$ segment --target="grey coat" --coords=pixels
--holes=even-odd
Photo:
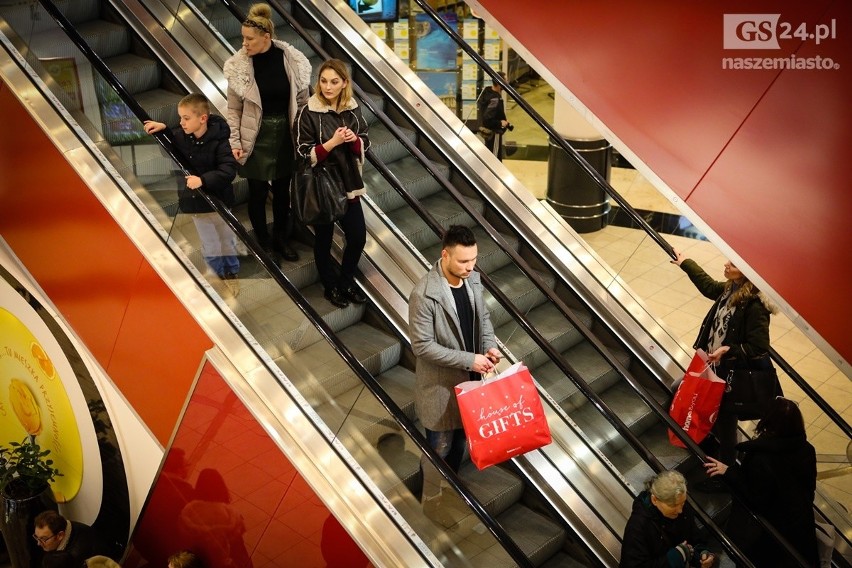
[[[475,354],[465,351],[459,319],[449,285],[442,273],[439,260],[415,287],[409,299],[409,331],[413,353],[417,358],[416,369],[415,408],[417,415],[425,428],[435,431],[446,431],[462,427],[460,416],[454,390],[455,385],[469,380]],[[483,296],[484,291],[478,272],[473,272],[466,281],[466,287],[474,314],[474,342],[477,354],[484,354],[489,349],[497,346],[489,314],[485,306]]]
[[[250,57],[245,54],[245,50],[242,48],[225,62],[223,71],[228,82],[227,93],[227,103],[228,107],[227,120],[230,130],[230,145],[232,149],[242,149],[244,153],[239,163],[244,165],[253,150],[262,120],[262,110],[260,94],[254,75],[254,68]],[[285,42],[273,39],[273,44],[284,51],[284,64],[289,76],[290,90],[289,119],[292,127],[298,108],[307,103],[311,71],[310,61],[301,52]]]

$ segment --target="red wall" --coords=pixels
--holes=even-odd
[[[7,129],[0,142],[0,232],[161,444],[167,444],[204,352],[213,344],[71,167],[6,86],[0,82],[0,116]]]
[[[214,369],[208,362],[193,393],[160,476],[133,539],[133,547],[123,566],[130,568],[149,566],[164,567],[170,554],[180,549],[190,549],[200,555],[208,568],[277,568],[282,566],[346,568],[366,568],[370,562]]]
[[[0,82],[0,118],[9,129],[0,139],[0,232],[161,444],[169,442],[205,352],[213,344],[6,86]],[[365,556],[209,363],[204,368],[157,483],[139,521],[127,567],[138,566],[144,556],[155,566],[166,566],[165,557],[181,548],[192,548],[204,555],[210,567],[224,566],[228,556],[236,561],[226,566],[278,567],[287,564],[309,567],[367,567]],[[186,527],[215,531],[239,518],[233,540],[223,549],[210,548],[222,544]],[[214,469],[224,485],[198,481],[201,469]],[[231,496],[227,512],[220,505],[221,488]]]
[[[852,208],[844,154],[852,147],[852,6],[844,0],[789,1],[655,2],[610,1],[604,4],[555,0],[523,5],[514,0],[476,0],[704,220],[847,360],[852,362],[852,346],[846,326],[852,319],[852,304],[847,298],[852,278],[852,238],[846,224]],[[723,14],[778,13],[796,29],[803,21],[811,31],[815,24],[836,21],[837,37],[816,46],[814,41],[780,40],[780,50],[723,50]],[[829,70],[722,70],[722,57],[783,57],[795,53],[798,58],[813,56],[831,57],[841,68]]]

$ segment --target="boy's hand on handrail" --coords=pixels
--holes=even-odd
[[[165,130],[167,124],[151,120],[143,122],[143,127],[145,132],[150,135],[154,134],[161,131]]]

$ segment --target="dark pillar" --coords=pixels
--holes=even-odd
[[[607,225],[610,208],[607,194],[596,185],[594,181],[561,147],[551,140],[550,145],[548,172],[547,201],[577,232],[582,233],[600,230]],[[605,139],[591,140],[580,140],[564,139],[609,183],[611,168],[611,146]]]

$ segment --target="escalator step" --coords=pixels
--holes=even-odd
[[[590,386],[596,393],[600,394],[620,380],[618,373],[589,342],[583,341],[564,353],[566,360]],[[587,398],[581,393],[576,385],[564,375],[555,362],[551,361],[533,370],[533,375],[542,385],[549,394],[569,413],[588,402]],[[624,365],[628,364],[630,356],[623,350],[618,350],[614,352],[619,361]]]
[[[396,365],[399,361],[402,353],[402,347],[400,341],[395,337],[375,327],[365,323],[360,322],[346,328],[338,333],[338,337],[351,351],[372,375],[379,375]]]
[[[168,125],[176,125],[179,121],[177,107],[182,95],[161,89],[156,89],[136,94],[135,98],[138,103],[148,114],[152,120],[162,122]]]
[[[381,161],[388,165],[409,155],[408,151],[392,133],[382,124],[376,123],[372,125],[369,133],[372,151]],[[416,144],[417,136],[416,132],[412,130],[400,127],[404,135],[412,144]]]
[[[522,313],[527,313],[533,308],[542,304],[546,299],[544,293],[539,290],[530,278],[528,278],[515,264],[509,264],[493,271],[488,271],[488,275],[496,286],[511,300],[513,305]],[[492,325],[498,327],[511,319],[510,313],[494,300],[490,294],[486,294],[486,305],[491,315]],[[547,286],[551,288],[556,280],[550,275],[541,275],[544,279]]]
[[[562,314],[558,312],[549,304],[543,304],[529,311],[527,318],[532,326],[559,352],[565,352],[575,345],[579,344],[584,339],[581,333],[567,322]],[[523,331],[518,329],[520,325],[510,322],[501,326],[495,330],[496,336],[502,340],[519,361],[523,361],[530,369],[534,369],[550,361],[549,357],[532,338]],[[580,320],[587,326],[591,326],[591,316],[584,312],[579,314]]]
[[[654,425],[659,419],[645,404],[637,400],[637,396],[630,386],[625,383],[619,382],[602,393],[601,397],[609,407],[628,427],[635,435],[639,436]],[[583,431],[605,455],[610,456],[625,446],[627,442],[606,420],[593,405],[584,405],[571,413],[571,417],[575,420]]]
[[[79,24],[76,28],[78,32],[93,50],[102,58],[109,58],[129,51],[130,41],[128,30],[123,26],[101,20],[93,20]],[[80,52],[68,38],[66,34],[54,24],[53,27],[44,32],[33,35],[29,45],[39,58],[60,57],[74,57],[79,56]]]
[[[161,74],[159,65],[156,61],[128,53],[106,59],[105,62],[116,77],[124,86],[132,94],[153,90],[159,86],[161,81]],[[102,101],[110,97],[102,95]],[[176,125],[167,123],[170,127]]]
[[[29,39],[32,35],[57,28],[55,21],[38,3],[27,2],[6,2],[2,9],[2,15],[15,32],[25,40]],[[77,24],[98,18],[100,7],[100,0],[54,0],[54,3],[62,14],[73,23]]]
[[[416,199],[422,200],[441,190],[440,185],[415,158],[409,156],[393,162],[391,170],[402,186]],[[364,172],[364,180],[369,196],[384,213],[389,214],[401,208],[409,209],[409,205],[380,173],[367,162]],[[449,172],[448,168],[435,164],[433,165],[446,176]]]
[[[562,548],[567,537],[566,530],[549,519],[518,503],[514,505],[498,517],[499,522],[530,560],[534,567],[540,565],[553,556]]]
[[[508,470],[498,466],[489,467],[481,471],[476,468],[472,462],[468,461],[462,465],[459,474],[466,485],[474,494],[489,514],[498,516],[519,501],[524,491],[524,483],[520,478]]]

